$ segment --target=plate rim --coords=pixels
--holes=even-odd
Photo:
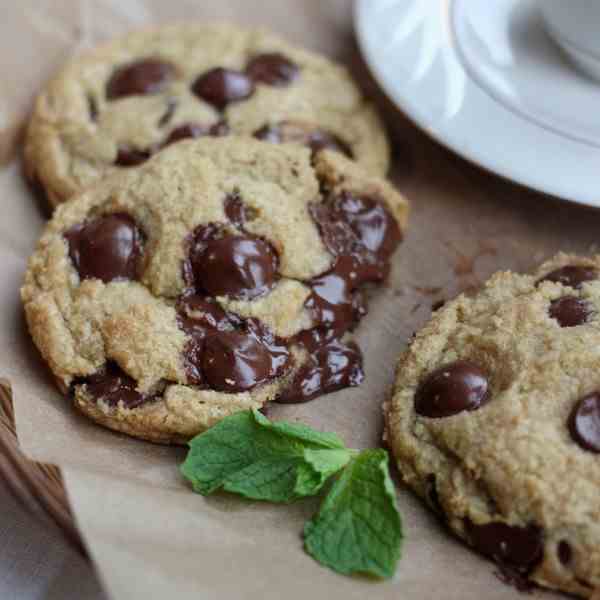
[[[428,136],[465,160],[509,181],[559,200],[597,209],[600,209],[600,186],[597,194],[576,188],[571,185],[562,185],[547,179],[543,182],[534,177],[528,177],[522,170],[509,168],[489,156],[489,152],[483,152],[476,143],[469,143],[469,132],[463,132],[464,136],[460,143],[451,132],[430,126],[433,120],[426,118],[415,109],[407,94],[403,97],[387,80],[374,55],[375,51],[368,42],[367,27],[368,12],[376,5],[372,0],[355,0],[353,7],[353,26],[360,51],[371,73],[379,86],[398,109],[416,126]],[[522,130],[529,129],[529,133],[548,138],[556,146],[567,146],[582,150],[585,145],[580,142],[569,140],[553,132],[545,130],[535,123],[513,112],[493,98],[471,75],[458,57],[458,59],[466,78],[466,85],[477,92],[482,101],[494,112],[503,114]],[[455,0],[427,0],[446,4],[449,10],[453,10]],[[458,51],[454,47],[453,52],[458,56]]]

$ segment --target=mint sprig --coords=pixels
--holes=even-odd
[[[303,425],[282,422],[273,423],[257,411],[239,413],[224,419],[208,431],[195,437],[190,443],[190,452],[181,467],[182,474],[190,480],[196,492],[207,495],[221,489],[252,499],[286,503],[302,497],[315,495],[331,475],[340,470],[351,458],[352,452],[345,448],[343,441],[336,434],[318,432]]]
[[[364,573],[386,578],[393,576],[400,554],[401,542],[403,537],[401,519],[397,507],[394,487],[389,474],[387,451],[378,449],[364,451],[351,461],[334,484],[324,500],[318,513],[304,528],[305,546],[308,553],[321,563],[343,574]]]
[[[392,577],[399,559],[402,540],[402,525],[396,502],[394,487],[389,474],[387,452],[381,449],[360,452],[347,448],[337,434],[320,432],[304,425],[284,422],[271,422],[258,411],[245,411],[226,418],[210,429],[191,440],[189,453],[181,467],[181,472],[192,484],[194,491],[206,496],[220,489],[252,499],[283,503],[318,494],[328,480],[338,473],[342,472],[334,482],[315,517],[304,526],[305,550],[322,564],[344,574],[361,573],[383,578]]]

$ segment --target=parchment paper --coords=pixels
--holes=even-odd
[[[120,600],[180,599],[364,599],[368,594],[384,599],[414,600],[427,598],[500,600],[519,597],[518,592],[497,581],[493,565],[457,543],[415,498],[403,488],[398,493],[406,531],[404,554],[394,581],[379,583],[339,576],[318,565],[302,551],[301,527],[318,505],[311,500],[288,506],[251,503],[226,496],[203,498],[191,492],[176,470],[185,450],[142,443],[102,429],[78,416],[59,394],[26,333],[18,293],[26,260],[44,223],[41,208],[22,182],[18,160],[0,170],[0,332],[0,374],[12,382],[20,444],[31,458],[61,465],[78,524],[110,596]],[[564,204],[508,184],[461,161],[416,130],[380,96],[359,58],[351,32],[351,2],[347,0],[192,1],[98,0],[88,2],[23,0],[3,3],[0,31],[4,51],[0,54],[0,130],[6,157],[35,91],[68,54],[132,27],[163,21],[218,18],[271,27],[296,42],[327,53],[349,64],[360,82],[379,103],[394,139],[395,159],[392,179],[411,200],[413,212],[407,236],[396,257],[390,285],[375,297],[358,333],[364,351],[367,380],[362,387],[326,396],[303,406],[274,406],[273,417],[297,420],[341,434],[351,447],[379,446],[382,426],[380,407],[392,382],[395,359],[413,331],[429,317],[431,304],[475,286],[497,269],[526,270],[558,250],[591,252],[600,231],[600,213]]]

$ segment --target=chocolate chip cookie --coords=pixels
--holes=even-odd
[[[600,585],[600,410],[600,256],[585,258],[561,254],[544,264],[533,276],[505,272],[496,274],[475,297],[460,296],[437,311],[400,359],[393,397],[385,407],[387,438],[396,457],[403,480],[445,518],[452,529],[476,549],[494,559],[507,576],[587,597]]]
[[[79,410],[105,426],[146,439],[163,442],[182,442],[235,411],[263,407],[268,401],[301,402],[363,381],[361,350],[347,335],[366,313],[364,285],[381,283],[388,274],[390,257],[399,244],[407,216],[407,203],[387,182],[366,174],[356,163],[331,150],[312,155],[309,149],[292,145],[277,146],[250,139],[230,137],[184,141],[165,150],[139,168],[113,174],[57,208],[30,260],[21,294],[31,335],[64,392],[68,393]]]
[[[25,154],[27,175],[46,190],[50,203],[55,206],[100,177],[138,165],[171,144],[187,138],[231,135],[257,138],[272,143],[293,143],[308,147],[315,153],[327,148],[353,158],[373,174],[384,175],[388,169],[389,149],[383,127],[371,104],[365,100],[345,69],[323,57],[288,44],[275,35],[261,30],[245,30],[229,25],[195,25],[164,26],[155,30],[132,33],[71,61],[50,83],[37,100],[27,135]]]

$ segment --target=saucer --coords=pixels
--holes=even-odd
[[[356,0],[354,17],[357,36],[366,61],[380,84],[401,110],[430,135],[460,155],[495,173],[536,190],[589,206],[600,207],[600,86],[577,71],[552,41],[545,30],[538,3],[534,0],[490,0],[486,3],[466,0]]]

